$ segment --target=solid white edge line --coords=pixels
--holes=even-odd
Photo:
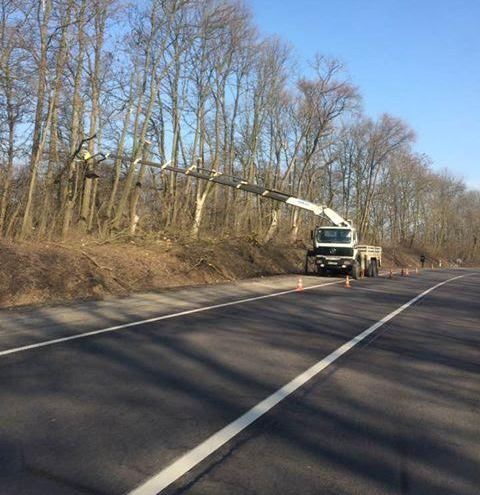
[[[319,373],[387,322],[416,302],[437,288],[457,279],[467,276],[469,275],[465,274],[448,279],[431,287],[398,308],[338,348],[249,410],[241,416],[211,436],[135,489],[127,495],[157,495],[238,434]]]
[[[299,289],[292,289],[290,290],[232,301],[224,303],[192,309],[128,323],[68,336],[49,340],[0,351],[0,357],[8,355],[57,344],[119,330],[156,322],[164,320],[197,313],[221,308],[279,296],[296,292]],[[314,289],[343,282],[343,280],[336,280],[336,281],[313,285],[313,286],[304,287],[302,291]]]

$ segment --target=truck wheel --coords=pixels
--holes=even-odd
[[[319,266],[317,266],[317,275],[320,276],[326,276],[327,274],[327,272],[325,268],[323,266],[323,268]]]
[[[369,265],[368,263],[367,274],[366,272],[367,277],[372,277],[374,276],[373,261],[370,261]]]
[[[307,254],[305,261],[305,265],[304,270],[305,275],[308,275],[310,273],[311,257]]]
[[[360,267],[357,261],[352,266],[351,270],[351,274],[352,278],[356,280],[360,278]]]

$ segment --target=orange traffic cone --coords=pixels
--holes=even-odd
[[[302,280],[301,276],[300,278],[298,278],[296,290],[299,291],[305,290],[304,289]]]
[[[351,288],[350,282],[350,278],[349,275],[346,275],[345,287],[347,288]]]

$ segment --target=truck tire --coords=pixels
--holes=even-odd
[[[372,277],[374,276],[373,261],[371,260],[368,265],[366,273],[367,278],[368,277]]]
[[[308,252],[305,259],[305,264],[304,271],[305,275],[308,275],[310,272],[311,274],[312,262],[311,256]]]
[[[352,278],[356,280],[360,278],[360,266],[358,262],[356,261],[355,261],[351,269],[351,274]]]
[[[327,275],[327,273],[326,269],[321,267],[317,267],[317,274],[318,276],[322,276],[323,277]]]

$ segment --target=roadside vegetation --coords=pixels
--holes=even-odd
[[[55,243],[81,247],[85,243],[160,241],[167,239],[182,240],[179,246],[201,240],[243,239],[257,245],[285,244],[307,239],[314,220],[302,212],[237,191],[133,164],[134,159],[142,158],[183,167],[195,165],[237,176],[319,203],[326,204],[353,221],[365,241],[386,246],[423,250],[445,259],[473,263],[480,258],[480,192],[468,190],[462,180],[445,171],[434,171],[430,158],[414,149],[415,135],[409,124],[388,113],[375,118],[363,114],[360,93],[339,61],[319,55],[307,63],[295,59],[294,52],[284,39],[262,36],[244,3],[227,0],[144,0],[135,3],[116,0],[3,0],[0,4],[0,236],[9,246]],[[110,151],[129,158],[100,162],[77,160],[75,156],[83,144],[91,153]]]
[[[153,291],[185,286],[237,281],[242,279],[289,273],[302,276],[305,257],[306,246],[301,243],[276,243],[259,244],[254,241],[241,237],[231,239],[186,241],[169,239],[156,241],[136,239],[135,241],[103,244],[96,241],[84,242],[15,242],[3,241],[0,245],[0,258],[2,262],[0,273],[0,308],[54,303],[102,298],[109,295],[124,296],[137,292]],[[383,267],[386,271],[391,267],[411,267],[412,273],[419,264],[419,250],[403,248],[384,248]],[[438,258],[427,257],[427,266],[438,266]],[[292,279],[292,290],[297,280]],[[445,267],[448,260],[442,260]]]

